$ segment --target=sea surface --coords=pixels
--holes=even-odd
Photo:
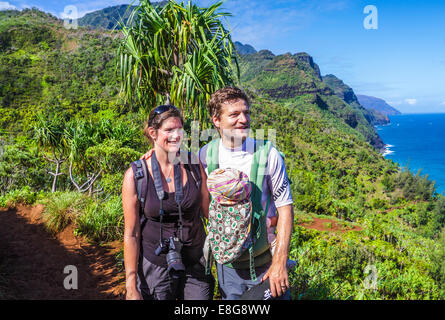
[[[377,126],[377,132],[386,145],[385,158],[391,159],[403,168],[408,164],[410,171],[416,172],[421,169],[420,175],[424,175],[428,174],[429,179],[436,181],[436,192],[441,193],[445,193],[445,113],[435,114],[409,114],[389,116],[391,124],[382,126]]]

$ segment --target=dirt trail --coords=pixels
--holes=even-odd
[[[47,232],[41,220],[42,205],[32,207],[20,207],[8,210],[0,208],[0,299],[122,299],[124,294],[124,273],[117,269],[115,255],[122,247],[122,242],[114,242],[101,246],[88,243],[84,238],[74,236],[72,226],[68,227],[60,234],[52,235]],[[68,274],[64,274],[64,268],[68,265],[76,266],[78,273],[78,289],[65,290],[63,283]]]
[[[314,218],[313,217],[313,221],[309,223],[301,223],[300,225],[308,229],[315,229],[319,231],[336,232],[344,233],[350,231],[358,231],[362,230],[362,228],[358,226],[348,227],[344,226],[341,222],[330,219]]]

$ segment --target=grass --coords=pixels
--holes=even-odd
[[[327,223],[323,223],[323,226],[328,229],[331,229],[333,226],[331,222],[325,222]]]
[[[105,242],[123,239],[123,235],[124,223],[122,205],[122,200],[121,196],[111,196],[105,200],[97,200],[90,202],[86,208],[84,213],[77,218],[76,223],[77,224],[76,233],[87,236],[91,240],[97,242]]]
[[[90,199],[81,193],[68,191],[69,192],[56,192],[48,196],[50,197],[40,202],[45,206],[42,217],[47,229],[48,230],[53,233],[57,233],[63,231],[69,224],[77,222],[78,217],[80,217],[90,201]]]
[[[55,233],[63,231],[69,224],[75,224],[75,235],[83,235],[93,242],[105,242],[123,239],[123,222],[122,201],[120,196],[111,196],[107,199],[94,199],[78,192],[67,191],[65,192],[58,192],[49,195],[47,199],[41,201],[45,208],[42,214],[43,220],[48,231]]]
[[[297,210],[295,208],[294,215],[294,223],[296,224],[300,224],[309,223],[313,222],[313,216],[303,211]]]
[[[64,191],[52,193],[36,193],[25,187],[24,189],[11,191],[5,195],[0,196],[0,207],[6,207],[10,208],[15,207],[19,204],[27,205],[31,205],[37,202],[43,204],[44,208],[42,214],[42,219],[48,231],[54,234],[63,231],[68,225],[73,224],[76,226],[75,231],[75,235],[84,235],[92,241],[97,242],[105,242],[123,239],[123,216],[121,196],[110,196],[106,199],[93,199],[82,193],[71,191]]]
[[[35,203],[39,199],[43,198],[47,193],[37,193],[31,190],[28,186],[23,187],[25,188],[10,191],[6,194],[0,197],[0,207],[13,208],[20,204],[27,205],[31,205]]]

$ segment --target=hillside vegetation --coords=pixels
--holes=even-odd
[[[445,223],[445,198],[436,194],[433,182],[418,174],[398,168],[397,164],[383,158],[378,150],[384,145],[373,126],[370,114],[346,95],[341,98],[333,85],[321,77],[320,69],[308,54],[303,53],[274,56],[269,50],[240,56],[241,85],[252,98],[252,128],[260,129],[275,129],[277,147],[284,155],[294,201],[295,221],[289,256],[300,263],[291,274],[292,298],[298,299],[445,299],[445,234],[441,231]],[[41,203],[45,206],[44,215],[48,231],[57,232],[74,223],[76,232],[98,242],[122,239],[123,223],[121,201],[121,184],[124,170],[149,147],[142,137],[143,123],[149,111],[122,103],[116,71],[116,52],[121,36],[119,31],[93,30],[84,27],[74,30],[63,29],[63,22],[39,10],[0,11],[0,206]],[[341,227],[341,232],[328,232],[302,227],[321,217],[336,221]]]

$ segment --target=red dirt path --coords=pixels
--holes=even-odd
[[[117,269],[115,255],[122,247],[122,242],[114,242],[101,246],[88,243],[84,238],[74,236],[72,226],[67,227],[64,231],[56,235],[52,235],[47,232],[41,220],[42,205],[32,207],[21,206],[16,209],[0,209],[0,299],[122,299],[125,291],[125,278],[123,272]],[[63,273],[66,265],[73,265],[77,267],[78,273],[78,289],[66,290],[63,285],[64,279],[69,275]]]
[[[354,226],[353,228],[348,227],[346,228],[343,226],[337,221],[329,219],[315,218],[314,218],[312,222],[308,223],[303,223],[299,225],[308,229],[315,229],[319,231],[338,232],[344,233],[350,231],[358,231],[362,230],[362,228],[358,226]]]

